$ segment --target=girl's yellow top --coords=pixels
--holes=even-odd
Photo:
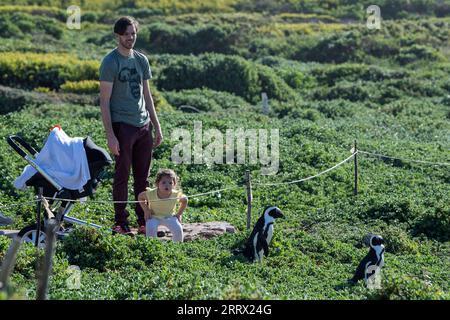
[[[177,190],[173,190],[171,196],[167,199],[160,199],[157,194],[157,188],[152,189],[147,187],[146,192],[147,198],[149,201],[148,207],[153,211],[155,217],[160,218],[165,218],[170,217],[176,214],[175,209],[176,209],[176,205],[179,201],[179,199],[171,199],[174,198],[179,198],[184,196],[184,194]],[[152,202],[157,199],[159,201]]]

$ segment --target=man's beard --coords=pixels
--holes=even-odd
[[[127,49],[132,49],[134,46],[135,42],[133,40],[132,42],[124,41],[125,42],[121,42],[122,46],[126,48]]]

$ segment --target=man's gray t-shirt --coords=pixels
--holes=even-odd
[[[113,86],[110,100],[111,122],[121,122],[132,125],[136,127],[142,127],[150,121],[149,115],[146,108],[143,90],[143,82],[151,78],[152,76],[149,63],[147,57],[141,53],[133,50],[130,56],[126,57],[119,53],[117,47],[103,58],[100,68],[100,81],[113,82]]]

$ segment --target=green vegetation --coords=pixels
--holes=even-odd
[[[172,168],[180,175],[184,192],[189,195],[231,186],[243,186],[245,169],[251,171],[254,182],[286,182],[313,175],[348,157],[355,138],[361,150],[405,158],[449,163],[450,131],[450,49],[450,2],[425,0],[381,0],[382,29],[370,30],[365,27],[367,1],[324,0],[230,1],[70,1],[82,5],[82,30],[70,30],[65,27],[67,1],[52,1],[15,0],[0,6],[0,138],[0,211],[16,221],[11,228],[18,229],[34,221],[33,190],[17,191],[12,184],[26,163],[6,145],[5,136],[19,134],[40,150],[51,126],[59,123],[69,136],[90,136],[101,146],[107,148],[98,103],[98,69],[101,58],[115,46],[110,26],[119,14],[135,15],[141,24],[137,47],[148,56],[154,77],[150,84],[166,140],[155,150],[150,178],[162,167]],[[301,183],[272,187],[254,186],[253,223],[266,205],[275,204],[285,212],[286,219],[277,222],[269,257],[261,264],[251,264],[231,253],[247,239],[245,189],[234,189],[210,196],[191,199],[183,222],[229,221],[239,232],[208,240],[175,244],[137,236],[133,239],[79,227],[66,239],[58,242],[50,286],[50,299],[450,299],[450,236],[450,173],[447,167],[358,155],[360,172],[358,197],[353,195],[353,168],[350,162],[320,177]],[[280,166],[277,176],[261,176],[259,165],[175,165],[171,160],[172,148],[179,142],[171,140],[171,133],[178,127],[194,132],[194,121],[202,121],[203,130],[215,128],[222,132],[232,128],[280,130]],[[369,290],[361,283],[352,287],[344,284],[368,250],[362,240],[369,232],[381,234],[387,241],[381,290]],[[9,297],[34,299],[36,251],[28,244],[21,250],[12,279],[13,287]],[[113,222],[113,204],[89,203],[76,205],[71,215],[110,228]],[[110,168],[92,200],[111,200],[112,172]],[[67,290],[70,264],[81,267],[81,290]],[[270,109],[268,116],[261,113],[261,92],[268,94]],[[0,260],[5,254],[11,240],[0,236]]]

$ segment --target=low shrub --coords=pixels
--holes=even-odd
[[[63,93],[57,93],[49,90],[49,88],[43,87],[39,90],[31,91],[7,87],[0,85],[0,114],[6,114],[6,113],[19,111],[27,106],[33,106],[38,107],[48,103],[54,104],[65,103],[73,103],[81,105],[98,105],[99,101],[98,94],[93,94],[89,95],[85,94]]]
[[[240,38],[245,34],[234,26],[226,24],[218,25],[214,24],[198,25],[194,26],[190,25],[176,26],[170,25],[166,23],[155,23],[142,30],[136,44],[151,53],[190,54],[198,54],[206,52],[213,52],[230,54],[236,52],[233,48],[238,42]]]
[[[279,77],[269,68],[246,60],[236,56],[228,56],[216,54],[205,54],[198,57],[192,56],[183,56],[162,61],[162,65],[157,83],[160,90],[168,91],[186,89],[192,89],[196,87],[206,87],[213,90],[220,91],[225,91],[242,97],[248,101],[256,103],[260,101],[260,96],[261,92],[266,92],[269,98],[285,101],[290,99],[295,95],[294,91]]]
[[[26,105],[34,105],[38,106],[48,102],[47,96],[43,93],[37,92],[30,92],[18,89],[6,87],[0,85],[0,114],[5,114],[11,112],[18,111]]]
[[[51,18],[55,18],[60,21],[65,22],[67,18],[67,14],[65,10],[60,9],[60,3],[53,7],[40,5],[26,5],[23,3],[25,5],[4,5],[0,6],[0,13],[1,15],[17,13],[26,13],[35,16],[45,16]],[[19,1],[14,1],[15,4]]]
[[[260,58],[256,62],[264,65],[269,67],[291,87],[291,88],[301,90],[305,90],[312,88],[317,85],[315,79],[308,73],[304,71],[304,67],[299,62],[278,57],[272,56],[268,56]]]
[[[155,86],[151,86],[150,90],[151,92],[155,108],[157,112],[173,112],[173,108],[171,104],[167,101],[165,97]]]
[[[394,37],[390,37],[388,38],[380,35],[368,34],[363,37],[362,43],[364,52],[372,56],[379,58],[385,58],[395,56],[399,53],[400,49],[400,45],[398,40]]]
[[[226,92],[220,92],[204,88],[202,89],[191,89],[176,91],[169,91],[163,92],[164,96],[171,105],[177,108],[184,106],[190,106],[205,112],[223,110],[221,109],[240,108],[244,108],[248,106],[247,102],[241,98]]]
[[[418,215],[412,202],[408,199],[401,199],[388,197],[385,199],[380,199],[375,203],[373,204],[364,212],[361,214],[366,218],[371,219],[375,219],[387,222],[389,224],[404,223],[411,224],[412,222]]]
[[[437,206],[439,207],[433,208],[420,216],[415,222],[412,229],[412,233],[417,236],[425,236],[431,239],[434,239],[438,241],[445,242],[450,240],[450,216],[448,212],[448,208],[441,206]]]
[[[0,36],[6,38],[18,38],[31,37],[33,34],[40,33],[52,36],[56,39],[61,39],[63,33],[63,29],[60,24],[60,22],[54,19],[43,16],[33,16],[26,13],[17,12],[13,13],[9,13],[0,15]]]
[[[405,71],[389,70],[381,67],[362,64],[348,63],[331,66],[314,68],[311,71],[311,75],[315,77],[319,83],[329,86],[332,86],[341,81],[352,81],[352,82],[360,80],[367,81],[379,82],[390,79],[402,79],[409,74]]]
[[[10,52],[4,53],[0,56],[0,84],[8,86],[30,89],[37,87],[47,87],[53,89],[58,89],[60,85],[67,81],[74,81],[98,79],[99,65],[99,61],[91,60],[81,60],[69,54],[45,54],[27,53]]]
[[[62,92],[67,92],[83,94],[88,94],[99,93],[99,81],[97,80],[84,80],[80,81],[68,81],[63,84],[62,84],[60,88]]]
[[[385,81],[380,89],[394,88],[402,91],[406,96],[425,97],[442,96],[446,93],[445,89],[441,87],[441,84],[434,80],[422,79],[415,78],[412,74],[411,77],[407,77],[402,79],[393,79]]]
[[[418,253],[419,249],[419,244],[413,240],[412,240],[410,236],[406,231],[399,227],[394,225],[388,225],[381,228],[380,233],[385,241],[386,252],[397,254],[414,254]]]
[[[449,299],[449,294],[435,287],[430,283],[423,279],[421,279],[407,275],[401,275],[384,272],[382,270],[381,289],[373,290],[369,295],[369,299],[394,300],[431,300]]]
[[[250,39],[248,44],[246,46],[248,51],[248,55],[254,59],[261,58],[267,56],[277,56],[285,58],[292,58],[295,54],[299,45],[299,36],[279,37],[266,37],[258,36]],[[310,37],[306,37],[307,40]]]
[[[402,65],[404,65],[422,60],[429,61],[445,61],[445,59],[438,51],[433,48],[427,46],[419,45],[412,45],[411,47],[401,48],[398,55],[395,59]]]
[[[78,266],[82,269],[89,268],[95,269],[101,271],[120,269],[122,267],[143,266],[143,261],[138,258],[129,249],[132,239],[123,239],[122,236],[114,236],[110,234],[104,234],[92,228],[76,228],[62,243],[62,247],[67,256],[69,263]]]
[[[360,82],[356,83],[351,82],[343,81],[330,88],[323,87],[312,91],[311,95],[313,99],[318,100],[328,100],[343,99],[348,100],[354,102],[361,101],[365,101],[369,99],[373,94],[373,87],[364,83]]]
[[[363,56],[362,45],[362,39],[361,34],[357,31],[347,31],[336,33],[320,38],[315,37],[317,42],[311,46],[311,44],[305,45],[301,45],[297,51],[293,56],[293,59],[303,61],[315,61],[323,63],[342,63],[351,61],[356,62],[361,61]]]

